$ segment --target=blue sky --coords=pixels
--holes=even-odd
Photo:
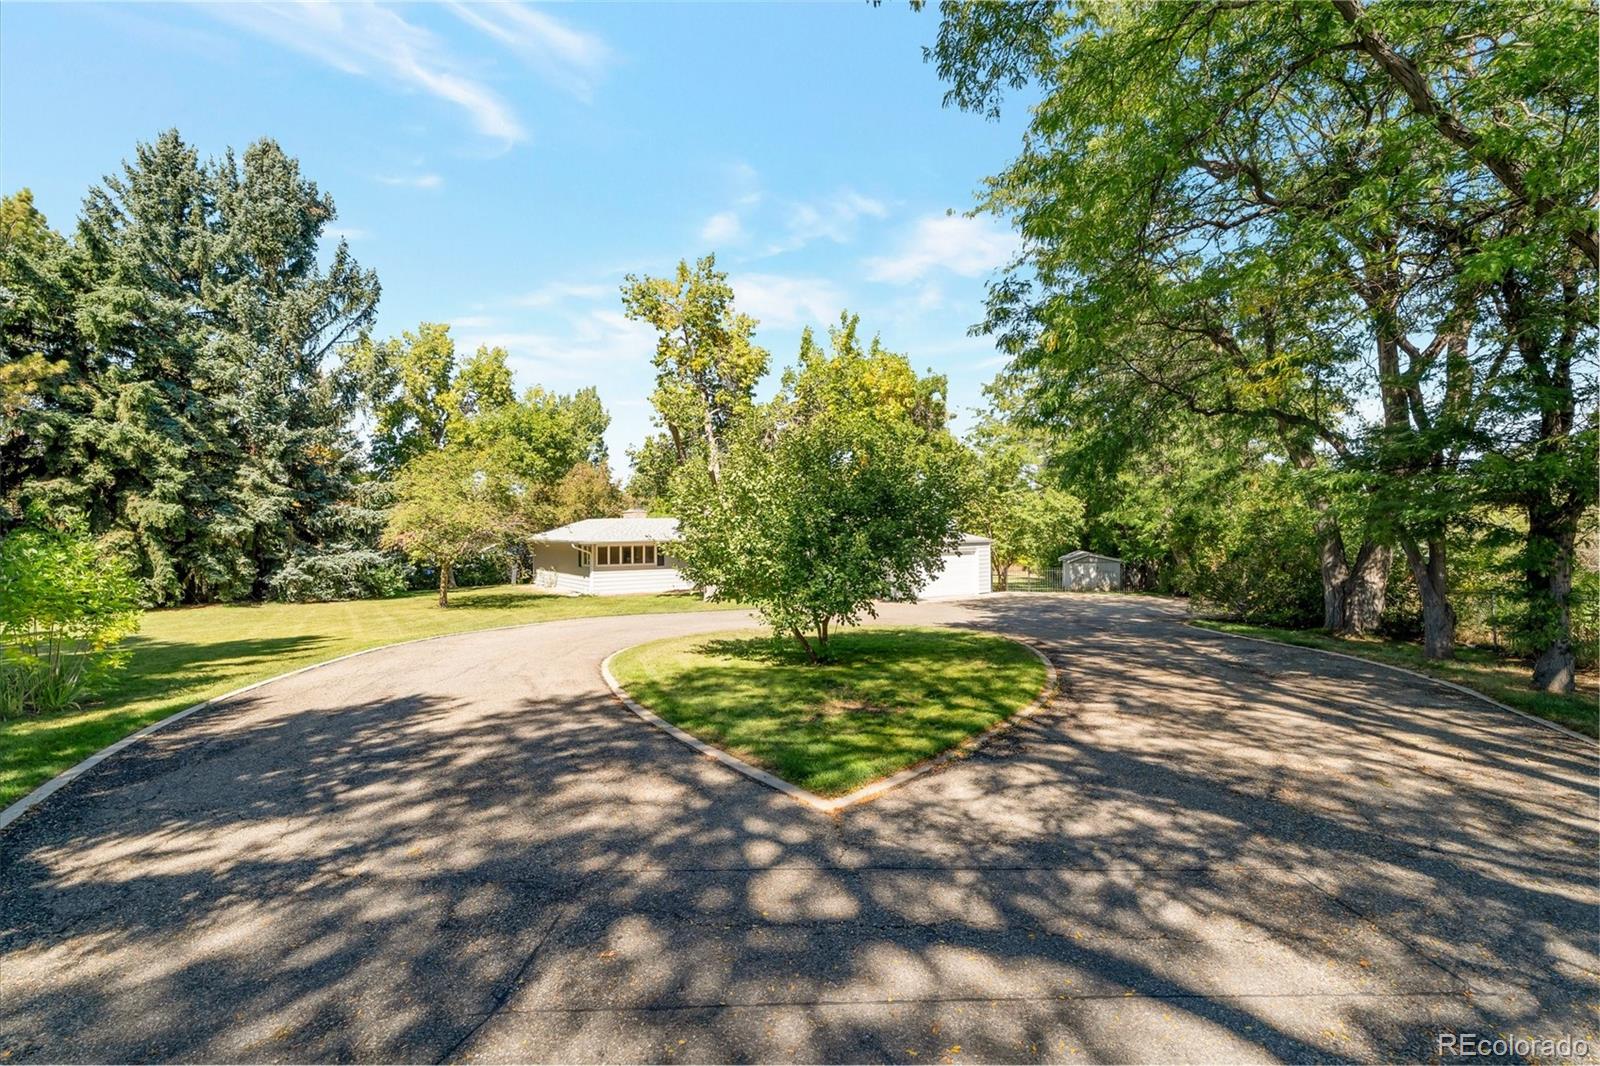
[[[337,230],[384,285],[377,333],[387,336],[424,320],[452,322],[459,345],[504,344],[520,384],[567,391],[594,383],[611,411],[613,465],[649,430],[652,333],[622,318],[617,289],[626,272],[665,273],[680,259],[715,250],[779,368],[793,360],[802,325],[826,326],[846,306],[917,366],[950,375],[953,405],[965,414],[1001,363],[989,341],[966,334],[980,316],[985,283],[1013,249],[1012,236],[995,220],[966,218],[981,181],[1017,151],[1024,116],[1016,109],[999,123],[940,106],[944,88],[920,51],[937,33],[937,13],[865,4],[319,5],[89,5],[5,3],[0,9],[0,187],[29,187],[57,229],[70,229],[86,188],[160,130],[174,126],[205,155],[273,136],[338,203]]]

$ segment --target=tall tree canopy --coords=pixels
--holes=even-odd
[[[1024,255],[991,294],[989,324],[1032,380],[1035,417],[1158,425],[1169,411],[1236,423],[1304,470],[1330,474],[1301,480],[1318,515],[1328,624],[1345,628],[1347,606],[1373,603],[1392,544],[1407,558],[1422,604],[1428,653],[1448,656],[1455,640],[1446,544],[1476,501],[1496,500],[1525,510],[1528,615],[1547,631],[1534,675],[1540,687],[1570,688],[1573,662],[1565,630],[1573,533],[1595,498],[1593,401],[1596,37],[1593,5],[1382,4],[1343,0],[1325,5],[946,3],[935,56],[954,104],[994,112],[1006,91],[1032,84],[1040,94],[1020,156],[992,180],[984,206],[1014,219],[1024,238]],[[1370,499],[1353,541],[1330,487],[1345,477]],[[1148,445],[1136,431],[1114,430],[1111,437]]]
[[[370,450],[373,466],[380,475],[389,475],[426,451],[442,449],[448,443],[454,430],[476,415],[489,413],[514,403],[515,393],[506,350],[482,346],[465,360],[458,357],[448,324],[423,322],[414,330],[379,342],[363,337],[345,353],[344,373],[356,389],[372,421]]]
[[[138,561],[149,597],[160,602],[261,595],[267,575],[301,543],[315,538],[312,516],[349,492],[358,454],[347,435],[351,398],[333,371],[331,355],[370,324],[379,294],[376,277],[356,263],[343,241],[319,264],[319,241],[335,215],[334,204],[271,139],[205,162],[173,130],[137,148],[132,159],[88,193],[73,242],[52,235],[21,197],[7,201],[5,318],[7,405],[18,409],[4,437],[8,499],[76,510]],[[18,445],[13,426],[27,426],[28,445]]]
[[[651,400],[677,462],[682,465],[699,444],[710,476],[714,482],[720,473],[721,437],[737,416],[750,405],[754,387],[768,369],[770,354],[753,342],[756,320],[735,310],[733,293],[725,272],[717,270],[714,255],[706,255],[691,266],[681,260],[673,277],[627,276],[621,291],[626,316],[653,325],[659,335],[654,359],[658,384]]]

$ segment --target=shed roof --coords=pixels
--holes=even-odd
[[[1085,550],[1076,550],[1059,557],[1062,564],[1089,559],[1122,564],[1122,559]]]
[[[669,542],[677,539],[678,520],[673,517],[625,517],[621,518],[597,518],[585,519],[536,534],[531,539],[535,541],[567,543],[590,544]]]

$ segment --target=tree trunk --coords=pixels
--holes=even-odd
[[[1402,542],[1408,565],[1417,584],[1423,610],[1424,656],[1432,661],[1453,658],[1455,643],[1456,616],[1449,602],[1446,575],[1446,553],[1442,537],[1427,540],[1427,556],[1423,556],[1416,541],[1408,539]]]
[[[1345,627],[1341,632],[1353,635],[1365,635],[1377,632],[1385,608],[1388,576],[1393,558],[1393,547],[1366,540],[1359,549],[1355,563],[1346,579],[1344,592],[1345,614]]]
[[[1533,685],[1538,690],[1560,694],[1570,693],[1574,689],[1576,665],[1571,640],[1571,611],[1572,565],[1575,552],[1577,516],[1544,506],[1527,507],[1528,526],[1525,571],[1525,580],[1529,602],[1529,623],[1540,649],[1533,666]]]
[[[510,584],[515,585],[519,583],[520,577],[520,569],[518,560],[513,556],[509,562],[509,576]]]
[[[450,567],[441,564],[438,569],[438,606],[442,608],[448,608],[448,591],[450,583]]]
[[[815,650],[802,631],[796,626],[790,628],[793,635],[805,650],[810,663],[815,664],[819,661]]]
[[[1002,567],[995,567],[996,581],[998,591],[1005,591],[1008,587],[1007,583],[1008,579],[1009,565]]]
[[[720,472],[719,449],[711,407],[708,399],[705,412],[703,429],[707,447],[707,468],[713,485],[720,485]]]
[[[1579,354],[1579,340],[1592,305],[1570,274],[1562,279],[1556,308],[1560,329],[1552,339],[1538,329],[1534,300],[1520,276],[1511,272],[1502,283],[1507,318],[1539,405],[1539,427],[1532,462],[1525,464],[1528,474],[1517,496],[1529,521],[1524,550],[1524,582],[1529,610],[1529,634],[1540,649],[1533,667],[1534,688],[1560,694],[1573,690],[1575,669],[1570,632],[1570,594],[1578,521],[1596,497],[1593,456],[1580,452],[1572,434],[1577,422],[1577,398],[1572,367]]]
[[[828,649],[829,639],[829,620],[825,618],[819,622],[817,631],[818,635],[818,643],[821,657],[826,657]]]
[[[1338,526],[1330,520],[1325,524],[1320,551],[1321,572],[1324,595],[1324,628],[1331,633],[1342,635],[1367,635],[1377,630],[1385,606],[1387,578],[1393,555],[1393,548],[1367,540],[1363,541],[1353,565],[1349,562]]]

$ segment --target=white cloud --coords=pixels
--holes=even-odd
[[[452,58],[443,42],[433,32],[408,21],[398,13],[371,2],[342,3],[249,3],[208,5],[206,9],[216,17],[316,59],[345,73],[382,80],[406,89],[423,92],[464,110],[474,129],[507,145],[523,140],[527,134],[509,104],[485,84],[464,71],[470,68]]]
[[[436,189],[444,186],[444,178],[440,175],[432,172],[413,175],[378,175],[377,180],[382,184],[399,187],[405,187],[421,189]]]
[[[815,241],[824,239],[841,244],[850,242],[855,238],[861,219],[870,217],[880,219],[887,216],[887,206],[880,201],[846,188],[824,200],[795,202],[788,205],[784,221],[785,237],[769,246],[768,254],[797,250]]]
[[[619,284],[552,282],[517,297],[512,302],[517,306],[535,308],[549,307],[557,304],[590,303],[610,298],[620,301]]]
[[[505,45],[541,76],[583,100],[589,99],[597,82],[614,59],[610,48],[598,37],[575,29],[545,13],[517,3],[466,4],[450,3],[449,8],[463,21]]]
[[[729,243],[739,240],[742,235],[742,226],[738,213],[731,211],[724,211],[711,215],[703,225],[700,234],[701,240],[714,244]]]
[[[920,219],[899,250],[888,255],[870,258],[863,263],[869,280],[907,285],[941,269],[967,278],[981,276],[998,268],[1008,261],[1016,249],[1016,237],[1009,231],[998,227],[991,219],[952,215],[942,215]]]
[[[511,105],[477,74],[486,65],[482,56],[457,57],[440,36],[391,9],[367,0],[334,3],[259,2],[209,4],[205,9],[218,19],[299,52],[350,75],[376,79],[405,90],[424,93],[462,110],[476,131],[508,147],[526,139],[527,132]],[[585,100],[612,59],[611,51],[599,38],[572,28],[549,14],[514,3],[473,6],[450,5],[459,18],[510,51],[552,83]]]
[[[838,314],[845,306],[844,294],[832,282],[821,278],[791,277],[760,273],[738,275],[729,279],[735,294],[735,308],[759,320],[761,325],[773,328],[796,328],[806,325],[825,326],[837,320]]]

